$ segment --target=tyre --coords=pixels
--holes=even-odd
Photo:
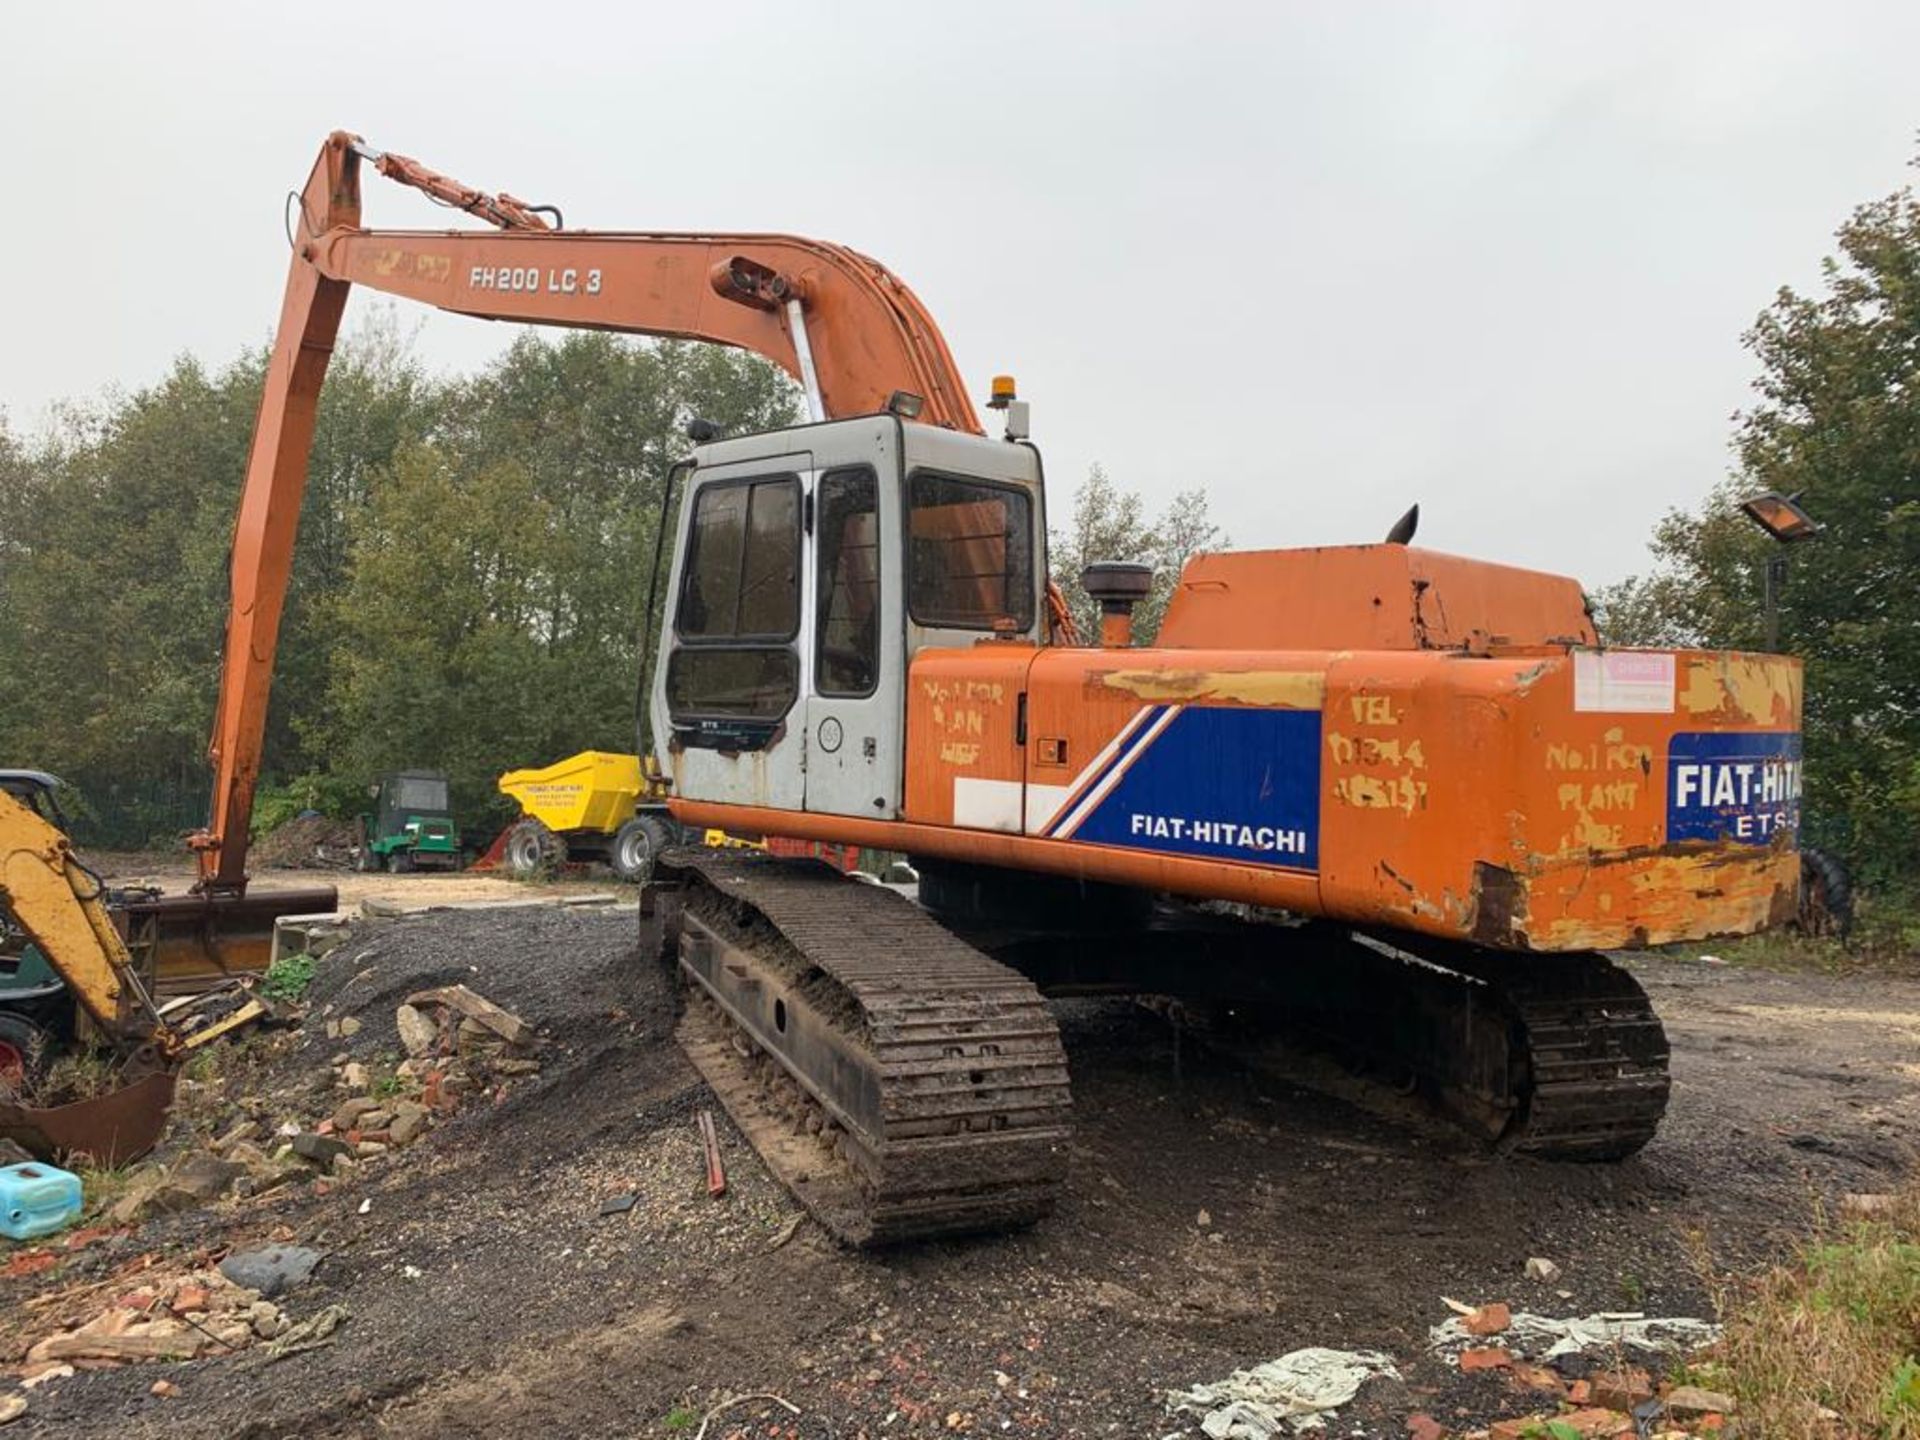
[[[515,878],[540,879],[551,877],[567,861],[567,849],[564,839],[536,819],[529,817],[518,822],[510,829],[504,853],[507,869]]]
[[[354,870],[359,873],[373,873],[380,868],[379,858],[369,846],[361,845],[355,853],[353,865]]]
[[[644,883],[650,878],[657,855],[674,843],[671,825],[657,816],[643,815],[629,820],[615,833],[609,852],[609,863],[616,876],[623,881],[636,884]]]
[[[1843,940],[1847,938],[1854,918],[1854,901],[1849,873],[1838,857],[1817,849],[1803,849],[1801,853],[1801,877],[1796,928],[1808,936],[1832,936]]]
[[[410,873],[415,869],[412,851],[405,848],[397,848],[387,854],[386,863],[388,871],[396,875]]]
[[[0,1091],[20,1092],[41,1080],[57,1057],[59,1043],[55,1035],[16,1013],[0,1010]]]

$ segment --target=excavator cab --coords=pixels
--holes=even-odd
[[[903,730],[908,665],[919,649],[990,641],[1030,656],[1041,642],[1046,615],[1045,522],[1039,454],[1029,446],[905,422],[884,414],[718,441],[697,449],[688,477],[652,694],[652,727],[678,796],[776,811],[894,820],[902,816],[908,783]],[[945,746],[978,746],[986,738],[969,730],[971,710],[956,696]]]

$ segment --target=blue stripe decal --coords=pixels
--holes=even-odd
[[[1167,707],[1163,705],[1155,705],[1136,712],[1139,722],[1123,743],[1099,770],[1090,783],[1076,789],[1069,801],[1046,828],[1043,834],[1050,835],[1055,833],[1059,825],[1078,809],[1116,767],[1124,765],[1140,744],[1143,738]]]
[[[1317,870],[1321,714],[1317,711],[1189,706],[1179,712],[1151,744],[1140,749],[1129,769],[1078,827],[1073,839],[1160,853],[1197,856],[1299,870]]]

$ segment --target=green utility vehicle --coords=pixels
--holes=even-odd
[[[436,772],[410,770],[385,774],[368,790],[375,803],[372,813],[360,815],[361,836],[356,865],[364,872],[384,867],[395,874],[420,869],[455,870],[461,865],[459,836],[451,812],[447,776]]]

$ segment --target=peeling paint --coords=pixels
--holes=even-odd
[[[1713,716],[1730,722],[1797,727],[1801,710],[1802,673],[1797,663],[1772,657],[1725,653],[1688,657],[1687,680],[1679,695],[1680,707],[1693,716]]]
[[[1553,669],[1553,661],[1543,660],[1538,663],[1516,674],[1513,679],[1515,689],[1521,696],[1527,694],[1538,680]]]
[[[1744,934],[1784,922],[1792,915],[1797,891],[1797,855],[1784,849],[1734,857],[1721,849],[1667,849],[1554,866],[1525,880],[1533,919],[1528,938],[1533,947],[1552,950],[1656,945],[1723,934]]]
[[[1320,709],[1325,696],[1326,680],[1324,672],[1268,671],[1187,671],[1125,670],[1099,673],[1093,677],[1105,688],[1120,690],[1149,701],[1211,701],[1294,709]]]

